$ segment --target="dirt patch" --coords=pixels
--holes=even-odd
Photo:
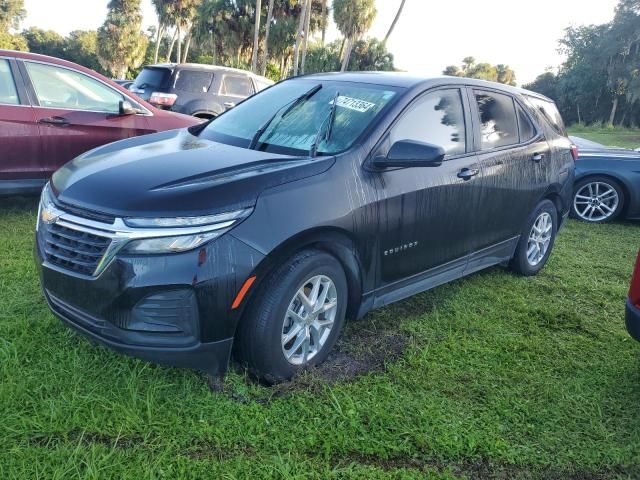
[[[386,367],[402,357],[411,340],[409,335],[401,327],[401,320],[412,316],[425,314],[432,310],[433,304],[420,297],[415,297],[371,313],[361,320],[347,322],[344,330],[326,361],[320,365],[302,372],[290,381],[267,388],[256,394],[228,383],[209,382],[209,386],[215,391],[222,393],[232,400],[244,403],[254,402],[267,403],[274,399],[301,391],[316,392],[328,385],[351,382],[364,375],[386,371]],[[240,375],[244,375],[248,382],[254,382],[240,366],[233,365]]]

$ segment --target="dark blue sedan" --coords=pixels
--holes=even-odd
[[[622,216],[631,219],[640,219],[640,151],[605,146],[579,137],[569,137],[579,147],[579,155],[576,165],[573,200],[571,213],[574,218],[593,223],[602,223]]]

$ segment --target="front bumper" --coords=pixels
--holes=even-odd
[[[122,353],[153,362],[171,366],[198,369],[213,375],[223,375],[227,369],[235,331],[243,307],[233,311],[230,306],[243,283],[262,259],[262,255],[227,233],[200,249],[179,254],[123,256],[116,257],[100,275],[93,277],[78,274],[49,263],[43,254],[42,237],[37,239],[35,256],[44,295],[52,311],[68,325],[93,340]]]
[[[631,303],[628,299],[626,302],[625,324],[628,332],[635,340],[640,341],[640,308],[637,307],[631,304]]]

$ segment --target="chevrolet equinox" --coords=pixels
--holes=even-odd
[[[570,211],[576,150],[568,139],[554,102],[533,92],[483,81],[447,77],[424,79],[399,74],[353,73],[308,76],[284,81],[243,102],[207,124],[117,142],[86,152],[56,172],[42,193],[38,217],[36,255],[44,296],[55,314],[79,332],[118,351],[155,362],[203,370],[213,376],[224,375],[232,353],[254,375],[269,383],[290,379],[297,372],[325,361],[347,318],[361,318],[369,311],[499,263],[521,275],[535,275],[547,263],[557,231]]]

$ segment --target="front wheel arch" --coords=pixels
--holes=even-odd
[[[325,252],[336,258],[341,265],[347,278],[348,292],[347,319],[355,319],[360,308],[363,291],[363,276],[361,262],[353,241],[347,233],[334,229],[322,229],[303,232],[287,240],[273,249],[254,271],[257,278],[248,295],[243,301],[243,309],[240,313],[239,323],[241,323],[246,312],[244,306],[251,303],[254,294],[259,290],[262,283],[272,271],[278,268],[289,259],[302,250],[315,249]]]

